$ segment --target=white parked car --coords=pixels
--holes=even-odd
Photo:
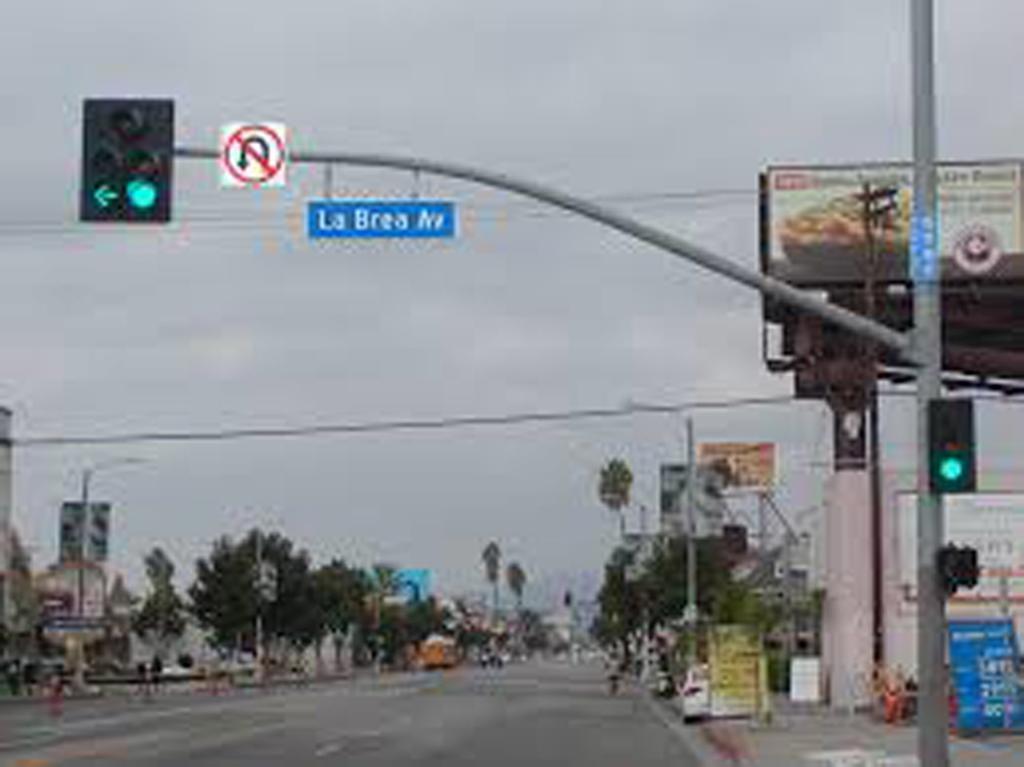
[[[684,721],[694,721],[710,717],[711,703],[709,670],[707,664],[700,664],[688,669],[684,683],[680,691]]]

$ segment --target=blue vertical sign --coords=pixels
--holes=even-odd
[[[393,200],[361,200],[327,200],[309,201],[307,211],[307,232],[310,239],[339,238],[451,238],[455,236],[455,204],[447,201]]]
[[[911,277],[914,282],[935,282],[939,280],[940,274],[937,227],[936,217],[928,212],[914,208],[911,221],[910,243]]]
[[[948,625],[950,670],[957,706],[956,726],[963,731],[1024,728],[1024,692],[1021,685],[1021,659],[1012,620],[951,620]]]

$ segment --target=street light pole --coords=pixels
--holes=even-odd
[[[686,505],[688,521],[687,550],[687,604],[686,611],[688,622],[691,628],[691,640],[688,650],[688,667],[692,668],[695,664],[697,635],[697,588],[696,535],[697,531],[695,510],[697,474],[693,418],[687,418],[687,460]]]
[[[78,528],[77,577],[77,615],[80,620],[85,618],[84,600],[85,596],[85,573],[86,545],[85,541],[89,518],[89,495],[91,479],[95,468],[88,467],[83,470],[81,490],[81,524]]]
[[[914,352],[919,364],[917,382],[918,428],[918,475],[917,480],[918,512],[918,664],[920,721],[918,729],[919,762],[928,767],[949,767],[948,710],[944,653],[945,631],[945,598],[940,585],[937,569],[937,555],[944,539],[942,498],[931,491],[928,475],[928,407],[931,400],[941,395],[941,272],[937,247],[936,130],[934,68],[934,0],[910,0],[912,79],[914,185],[912,223],[911,268],[914,286]]]

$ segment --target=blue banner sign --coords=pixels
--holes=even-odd
[[[397,592],[409,602],[417,602],[424,601],[431,596],[431,572],[426,569],[401,569],[396,574]]]
[[[337,238],[453,238],[456,231],[455,204],[447,201],[393,200],[351,200],[318,200],[309,202],[307,210],[307,232],[310,239]]]
[[[1019,729],[1024,727],[1024,690],[1021,683],[1021,660],[1017,639],[1012,622],[1007,619],[995,620],[950,620],[949,625],[949,653],[952,681],[956,697],[956,724],[959,729],[969,731],[1003,729]]]

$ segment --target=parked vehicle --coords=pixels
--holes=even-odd
[[[695,721],[709,717],[711,712],[711,696],[709,672],[707,664],[699,664],[688,669],[681,689],[683,715],[684,721]]]

